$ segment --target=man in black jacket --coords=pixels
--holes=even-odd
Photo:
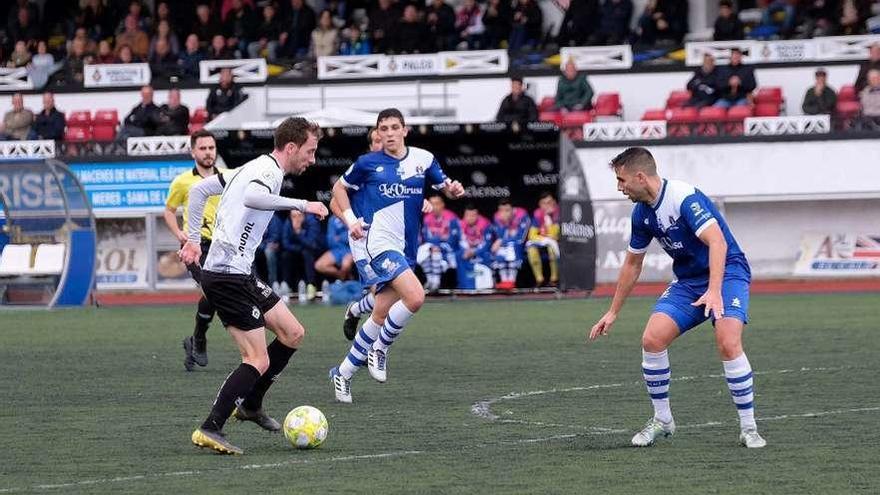
[[[168,97],[168,103],[160,107],[157,113],[157,120],[156,135],[188,135],[189,115],[189,108],[181,104],[180,89],[174,88],[169,90]]]
[[[55,108],[53,92],[45,92],[43,95],[43,101],[44,109],[35,116],[35,120],[28,137],[30,139],[62,140],[64,136],[65,126],[65,115]]]
[[[867,75],[870,70],[875,69],[880,69],[880,43],[875,43],[871,45],[869,53],[869,59],[860,66],[860,69],[854,85],[857,94],[861,93],[864,88],[868,85]]]
[[[522,123],[538,121],[538,112],[537,107],[533,99],[524,93],[522,77],[516,76],[511,78],[511,93],[503,99],[495,119],[500,122],[517,122]]]
[[[753,68],[742,63],[742,52],[738,47],[731,48],[730,62],[727,67],[719,70],[719,85],[720,91],[719,98],[713,105],[728,108],[734,106],[749,105],[751,100],[751,93],[755,90],[757,86]]]
[[[231,110],[247,98],[240,88],[234,85],[232,70],[229,68],[222,68],[220,74],[220,81],[219,86],[211,90],[207,99],[206,108],[210,120],[214,119],[218,114]]]
[[[117,141],[124,143],[128,137],[133,137],[150,136],[154,134],[155,130],[158,108],[153,102],[153,87],[146,85],[141,88],[141,102],[133,108],[123,121],[123,125],[117,136]]]
[[[705,53],[703,59],[703,65],[697,69],[687,85],[687,89],[691,92],[691,97],[685,105],[699,108],[706,106],[712,105],[719,99],[719,85],[720,87],[719,71],[715,65],[714,57],[709,53]]]

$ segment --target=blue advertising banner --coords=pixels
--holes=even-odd
[[[126,209],[135,209],[143,211],[164,209],[169,186],[174,177],[182,172],[193,169],[193,160],[166,160],[161,161],[94,162],[71,163],[70,168],[82,184],[96,213]]]

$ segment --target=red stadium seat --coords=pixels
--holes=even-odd
[[[594,112],[596,116],[605,116],[622,117],[622,106],[620,101],[620,97],[618,93],[600,93],[597,97],[595,106],[594,107]]]
[[[780,112],[779,106],[774,103],[759,103],[755,105],[754,112],[754,116],[759,117],[775,117],[779,116]]]
[[[118,114],[116,109],[103,109],[101,110],[96,110],[94,116],[93,125],[98,126],[115,126],[119,124]]]
[[[191,116],[190,121],[192,123],[198,123],[203,124],[208,121],[208,115],[207,111],[204,107],[200,107],[195,109],[195,110]]]
[[[64,140],[69,143],[84,143],[92,140],[92,130],[88,127],[72,126],[68,126],[65,133]]]
[[[700,109],[699,112],[698,117],[700,121],[722,121],[726,119],[727,115],[727,109],[722,107],[707,106]]]
[[[641,120],[646,121],[662,121],[667,120],[667,110],[663,109],[650,109],[645,111],[643,115]]]
[[[853,85],[845,85],[840,88],[838,95],[838,102],[845,102],[858,101],[858,98],[855,89]]]
[[[591,113],[587,111],[574,111],[570,112],[562,113],[562,127],[580,127],[587,123],[592,122],[593,119]]]
[[[677,137],[690,136],[692,132],[692,125],[698,121],[698,112],[696,108],[690,107],[683,107],[681,108],[674,108],[670,110],[669,117],[667,121],[667,131],[670,136]]]
[[[116,125],[96,125],[92,127],[93,140],[100,142],[109,142],[115,140],[116,134]]]
[[[549,96],[542,98],[539,107],[538,105],[539,112],[550,111],[554,109],[555,101],[555,97]]]
[[[87,127],[91,125],[91,115],[90,111],[86,110],[78,110],[76,111],[72,111],[67,115],[67,119],[66,121],[68,126],[73,126],[83,128]]]
[[[539,121],[549,122],[554,122],[557,126],[561,125],[562,121],[562,116],[561,112],[552,110],[550,111],[544,111],[540,112],[539,117]]]
[[[846,118],[850,118],[859,115],[861,111],[861,104],[857,101],[838,101],[836,107],[836,112],[839,117]]]
[[[753,115],[753,111],[751,107],[746,105],[742,105],[736,106],[730,108],[727,115],[729,120],[742,120]]]
[[[781,87],[765,87],[758,89],[755,95],[755,104],[770,103],[781,105],[784,101]]]
[[[668,97],[666,103],[666,108],[669,109],[676,108],[680,108],[684,106],[691,97],[690,91],[684,90],[677,90],[671,92]]]

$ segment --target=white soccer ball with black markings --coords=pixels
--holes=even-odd
[[[309,449],[318,447],[324,442],[327,436],[329,429],[328,423],[323,413],[319,409],[306,405],[295,408],[288,413],[283,424],[283,431],[285,436],[293,446],[299,449]]]

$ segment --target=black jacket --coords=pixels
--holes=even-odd
[[[164,136],[183,135],[189,134],[188,130],[189,120],[189,109],[184,105],[179,105],[176,109],[172,109],[166,104],[160,107],[157,113],[156,120],[156,135]]]
[[[523,94],[515,101],[510,93],[502,101],[495,119],[499,122],[533,122],[538,120],[538,112],[537,107],[534,101],[530,96]]]
[[[719,88],[726,85],[726,81],[722,82],[719,78],[720,71],[717,67],[707,74],[704,72],[702,67],[699,67],[687,84],[687,89],[691,91],[692,96],[688,103],[690,106],[704,106],[713,104],[719,97]]]
[[[754,73],[754,69],[750,66],[740,64],[736,66],[729,65],[718,70],[719,74],[719,87],[723,92],[727,93],[729,78],[734,75],[738,76],[741,81],[741,90],[747,94],[755,90],[757,85]]]
[[[156,127],[156,119],[159,109],[154,103],[144,106],[141,102],[125,117],[124,124],[127,126],[140,128],[144,129],[146,135],[153,135]]]
[[[60,140],[64,138],[65,124],[65,118],[64,114],[53,107],[47,115],[43,110],[36,115],[32,129],[37,135],[39,139],[45,139]]]
[[[241,90],[241,89],[233,84],[233,85],[225,89],[219,86],[215,87],[209,94],[206,104],[206,109],[209,115],[209,119],[213,119],[216,115],[232,109],[245,100],[247,97]]]

